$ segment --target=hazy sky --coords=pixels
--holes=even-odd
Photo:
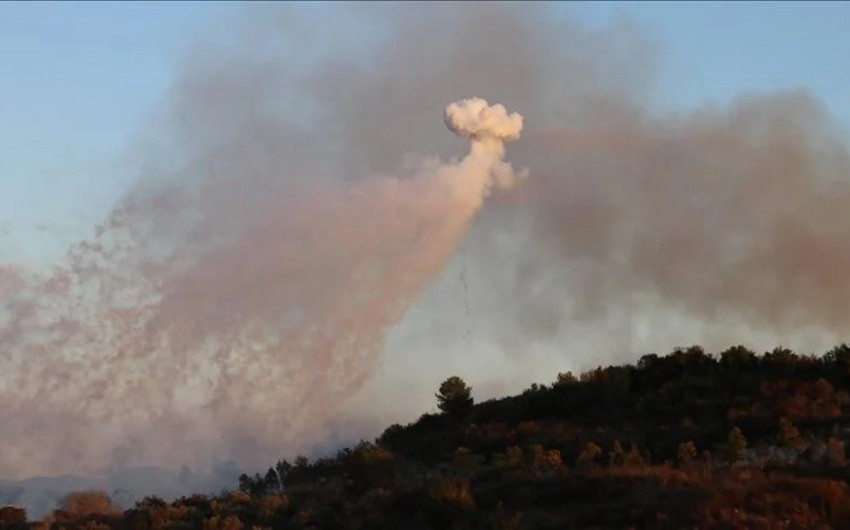
[[[165,96],[172,72],[189,44],[214,23],[226,23],[227,13],[241,8],[235,4],[210,2],[46,3],[0,2],[0,255],[7,259],[37,261],[49,251],[55,253],[69,240],[86,234],[125,188],[134,171],[121,158]],[[850,73],[846,57],[850,44],[846,23],[850,16],[850,4],[837,2],[813,3],[623,3],[589,2],[562,5],[593,25],[604,25],[612,17],[628,14],[662,46],[657,100],[669,108],[690,108],[701,103],[722,102],[745,92],[804,87],[816,94],[844,127],[850,124],[850,103],[846,96]],[[333,9],[332,3],[307,8]]]
[[[348,10],[334,2],[295,5],[306,17],[254,3],[91,3],[0,3],[0,280],[11,295],[0,300],[0,354],[27,361],[11,365],[0,389],[23,397],[0,413],[4,439],[19,452],[0,455],[0,473],[39,474],[57,462],[71,471],[138,465],[175,466],[230,457],[241,462],[365,434],[433,407],[433,389],[449,372],[466,376],[482,400],[550,380],[555,370],[576,370],[697,342],[711,349],[738,342],[761,349],[773,341],[810,352],[847,333],[850,257],[846,141],[836,141],[812,93],[845,132],[849,130],[847,3],[578,3],[547,6],[574,12],[579,24],[562,23],[551,11],[514,4],[503,10],[431,4],[421,9],[402,4]],[[497,143],[475,141],[470,157],[443,163],[465,148],[439,125],[443,105],[473,95],[497,100],[526,117],[522,140],[509,146],[507,161],[531,172],[515,193],[495,194],[478,216],[482,189],[511,175]],[[137,178],[140,185],[96,238],[89,235]],[[63,261],[59,252],[80,238],[89,239]],[[48,275],[30,274],[55,262],[64,265]],[[85,446],[85,458],[67,455]],[[91,425],[103,435],[91,442]]]

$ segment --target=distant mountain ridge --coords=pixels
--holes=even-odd
[[[129,508],[138,500],[148,495],[155,495],[169,500],[199,492],[216,493],[225,488],[232,488],[236,482],[239,472],[234,468],[227,465],[217,469],[211,474],[200,474],[187,469],[177,470],[155,467],[126,468],[112,471],[104,477],[98,478],[75,475],[45,476],[16,480],[0,480],[0,505],[11,505],[25,508],[30,518],[37,519],[46,515],[56,508],[63,497],[72,492],[86,490],[102,490],[109,494],[113,501],[125,508]]]

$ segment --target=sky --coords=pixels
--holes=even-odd
[[[17,474],[40,473],[48,452],[64,465],[74,436],[87,441],[92,423],[104,434],[74,465],[183,465],[186,455],[156,441],[169,440],[195,459],[258,457],[276,450],[283,432],[293,443],[334,443],[433,407],[433,389],[448,370],[468,377],[480,399],[519,391],[531,381],[546,382],[555,370],[583,370],[607,359],[621,360],[706,339],[709,349],[744,339],[759,347],[790,337],[810,351],[847,329],[845,276],[850,267],[846,150],[832,149],[811,100],[792,90],[807,89],[847,131],[846,3],[559,3],[548,6],[574,13],[580,24],[547,24],[550,11],[455,9],[431,8],[390,16],[376,3],[358,13],[331,2],[296,5],[322,17],[286,17],[257,3],[6,3],[0,3],[0,284],[0,322],[0,353],[22,360],[0,382],[0,391],[27,396],[18,407],[4,407],[1,424],[24,429],[10,434],[45,446],[9,443],[25,454],[6,453],[0,461]],[[438,123],[442,106],[470,95],[491,98],[526,117],[521,139],[507,147],[505,167],[499,142],[473,143],[469,157],[445,162],[464,147]],[[470,203],[456,199],[518,179],[529,166],[531,176],[513,192]],[[141,188],[97,239],[88,236],[137,180]],[[204,439],[203,451],[181,442],[169,421],[192,417],[184,442]],[[59,435],[28,436],[55,417]],[[703,107],[710,109],[691,120],[659,119]],[[384,45],[388,20],[403,38]],[[91,240],[62,261],[62,252],[81,238]],[[44,276],[28,274],[55,262],[64,266]],[[253,389],[249,403],[229,385]],[[745,94],[767,96],[728,106]],[[225,434],[206,443],[211,427]],[[59,345],[42,357],[42,343]]]
[[[76,2],[60,3],[0,2],[0,257],[39,265],[58,255],[69,241],[87,235],[133,178],[133,170],[120,160],[165,96],[176,65],[192,41],[239,9],[237,4],[218,2]],[[742,93],[804,87],[818,96],[843,127],[850,125],[850,103],[845,94],[850,81],[850,64],[846,60],[850,37],[846,29],[850,4],[838,2],[716,3],[666,2],[584,2],[561,5],[589,24],[603,26],[615,17],[630,17],[662,47],[656,98],[663,111],[687,110],[703,104],[722,103]],[[333,3],[304,5],[308,8],[327,9],[333,17]]]
[[[37,259],[43,255],[45,244],[54,253],[68,240],[86,234],[85,230],[99,220],[132,178],[132,172],[119,163],[129,144],[167,92],[176,60],[200,27],[231,6],[225,4],[184,2],[174,3],[10,3],[0,5],[0,190],[0,252],[8,252],[18,258]]]

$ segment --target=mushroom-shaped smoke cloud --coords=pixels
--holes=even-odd
[[[511,188],[522,174],[517,175],[511,166],[501,160],[504,155],[504,142],[518,140],[523,127],[523,117],[515,112],[509,114],[503,105],[497,104],[490,106],[488,102],[481,98],[468,98],[446,106],[444,120],[448,128],[459,136],[470,138],[472,142],[470,155],[464,161],[467,165],[475,161],[486,166],[484,171],[472,171],[473,174],[486,174],[489,178],[482,183],[482,196],[486,196],[492,184],[491,179],[501,188]]]
[[[519,138],[523,125],[523,117],[516,112],[509,114],[503,105],[497,104],[490,106],[486,100],[479,98],[469,98],[448,105],[445,111],[445,121],[448,128],[460,136],[469,137],[477,140],[492,139],[503,141],[513,141]]]

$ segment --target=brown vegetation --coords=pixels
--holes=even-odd
[[[850,347],[841,346],[821,358],[799,356],[784,349],[761,357],[738,346],[713,357],[697,347],[676,351],[667,356],[645,355],[636,365],[599,368],[576,376],[560,374],[552,385],[534,385],[520,395],[473,405],[466,384],[458,378],[442,389],[440,404],[457,400],[440,415],[427,414],[408,426],[393,425],[378,438],[311,462],[302,457],[291,463],[283,459],[263,474],[241,476],[238,490],[212,498],[197,495],[168,502],[152,496],[119,513],[102,491],[70,495],[59,510],[40,524],[44,530],[251,529],[357,529],[684,528],[850,528],[850,470],[846,467],[845,443],[850,433],[849,381]],[[2,529],[19,524],[20,512],[0,510]]]

